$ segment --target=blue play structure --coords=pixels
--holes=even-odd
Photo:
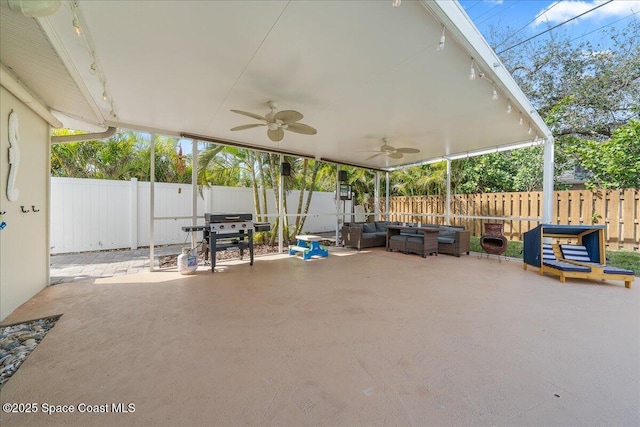
[[[547,273],[559,276],[560,282],[565,283],[566,278],[575,278],[624,281],[626,288],[630,288],[635,278],[633,271],[616,268],[606,265],[604,230],[605,226],[567,225],[542,224],[524,234],[524,245],[523,252],[524,270],[529,265],[539,268],[540,275]],[[562,241],[567,243],[560,244],[555,242]]]
[[[289,246],[289,255],[296,255],[297,253],[301,253],[304,260],[308,260],[313,256],[328,257],[328,251],[327,247],[320,245],[320,237],[316,236],[308,235],[301,236],[296,236],[297,240],[297,245],[293,245]]]

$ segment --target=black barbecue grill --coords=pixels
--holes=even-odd
[[[211,254],[210,259],[212,273],[215,271],[216,256],[215,255],[217,251],[230,250],[240,250],[240,259],[243,259],[244,250],[249,248],[250,260],[250,265],[253,265],[254,256],[253,239],[253,231],[269,231],[271,227],[269,223],[254,223],[252,219],[252,214],[226,214],[204,213],[206,225],[202,226],[188,226],[182,227],[182,230],[188,232],[199,231],[203,231],[203,241],[209,244],[205,251],[205,259]]]

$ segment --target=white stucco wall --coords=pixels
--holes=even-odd
[[[4,88],[0,86],[0,212],[5,211],[3,218],[7,225],[0,233],[0,320],[4,319],[14,310],[49,284],[49,181],[50,131],[49,124]],[[8,120],[11,110],[18,112],[20,163],[17,174],[16,187],[19,191],[18,201],[10,202],[7,198],[7,184],[9,169],[8,151],[9,147]],[[22,214],[21,205],[31,212]],[[33,213],[33,206],[40,211]]]

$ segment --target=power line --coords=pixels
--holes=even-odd
[[[527,39],[509,47],[497,53],[499,55],[507,51],[523,44],[529,41],[555,29],[570,22],[591,12],[612,2],[614,0],[609,0],[591,9],[565,21],[540,33],[533,36]]]
[[[478,0],[478,1],[466,9],[467,11],[467,12],[482,2],[484,0]]]
[[[479,22],[478,25],[480,25],[490,19],[504,12],[510,8],[519,3],[516,2],[512,2],[511,4],[503,9]]]
[[[632,12],[632,13],[626,16],[615,21],[611,22],[596,29],[581,35],[569,41],[572,42],[579,39],[610,26],[629,18],[639,13],[640,12]]]
[[[536,16],[519,29],[512,34],[506,38],[500,43],[493,48],[496,49],[507,41],[512,38],[523,30],[527,27],[537,19],[539,15],[536,15]],[[559,0],[553,4],[546,10],[543,12],[545,13],[549,12],[551,10],[559,4],[563,2],[565,0]]]
[[[474,20],[476,20],[485,15],[493,10],[497,7],[501,6],[502,3],[497,3],[496,5],[490,8],[484,12],[474,18]]]

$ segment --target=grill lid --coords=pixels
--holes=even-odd
[[[252,221],[252,214],[248,213],[205,213],[204,215],[206,223],[217,222],[229,222],[248,221]]]

